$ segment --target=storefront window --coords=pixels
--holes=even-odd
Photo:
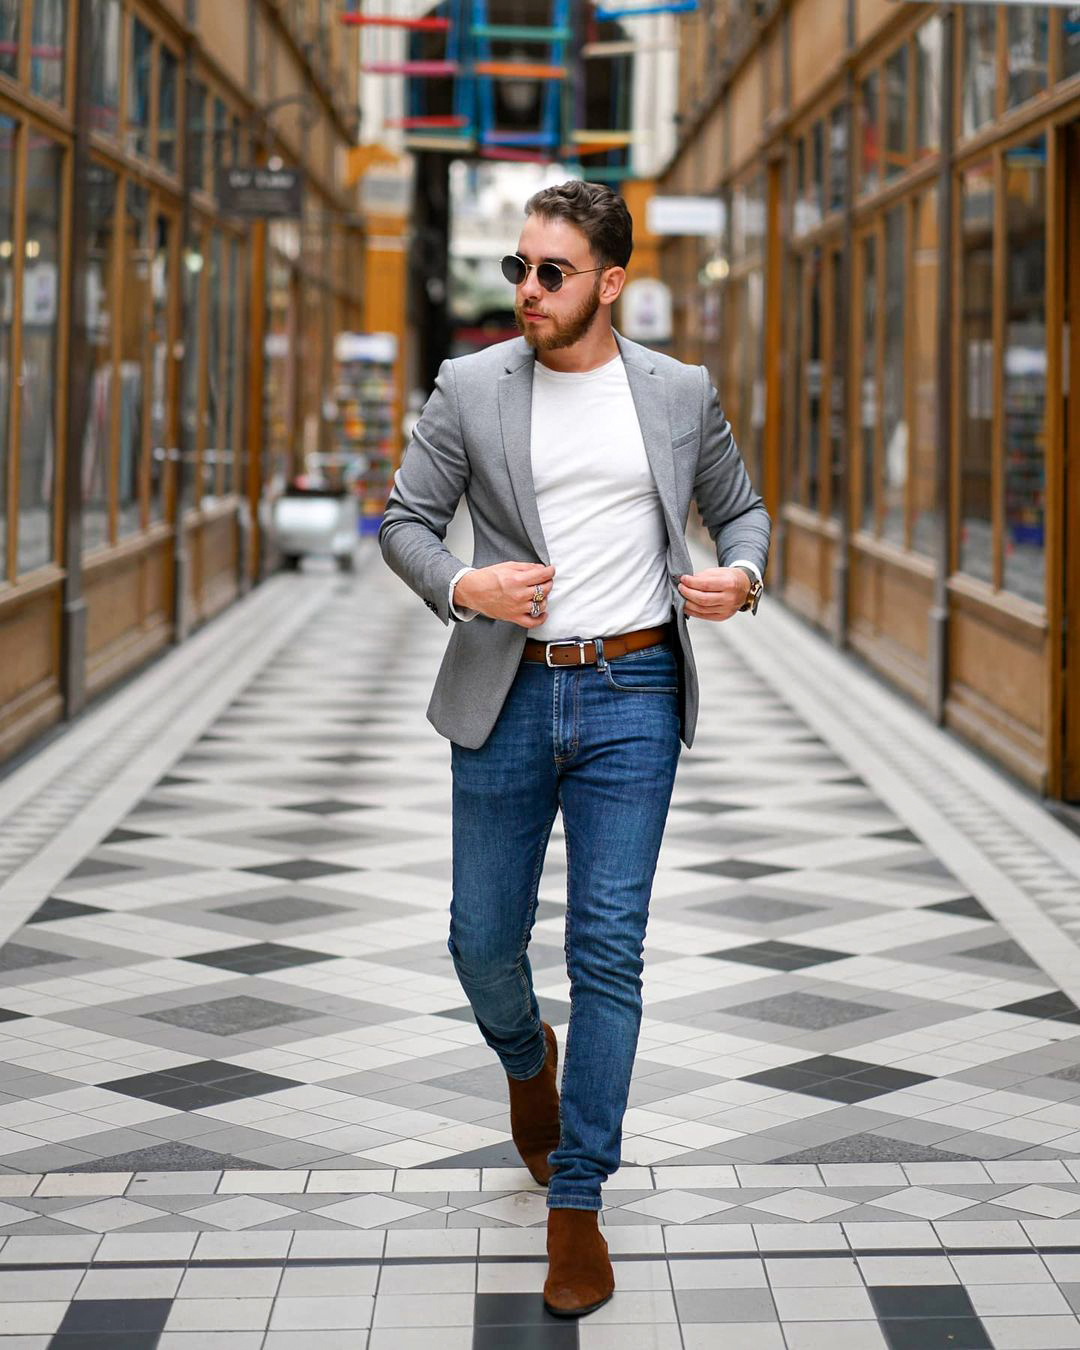
[[[144,396],[149,349],[146,339],[151,281],[151,256],[149,194],[144,188],[129,181],[126,194],[125,247],[122,283],[122,320],[121,329],[119,465],[117,494],[118,506],[118,534],[123,537],[141,529],[141,487],[144,459]]]
[[[207,366],[203,447],[203,469],[199,500],[215,495],[218,459],[223,448],[219,434],[219,410],[221,406],[221,359],[222,287],[222,240],[220,232],[216,230],[211,233],[208,261],[208,280]]]
[[[150,97],[153,50],[153,37],[151,31],[136,17],[131,24],[132,46],[129,60],[127,117],[128,125],[127,147],[130,154],[146,155],[149,151],[150,119]]]
[[[860,182],[862,192],[872,191],[879,185],[881,169],[881,138],[879,120],[879,75],[875,70],[862,82],[860,102],[861,148],[860,154],[861,174]]]
[[[192,85],[189,131],[186,151],[191,157],[192,184],[199,189],[205,186],[205,162],[207,89],[202,82],[197,81]]]
[[[169,302],[173,284],[172,217],[159,213],[155,223],[155,242],[151,278],[152,321],[151,334],[151,384],[150,439],[151,449],[150,518],[153,522],[164,518],[164,491],[166,464],[165,452],[171,447],[169,344]]]
[[[823,377],[822,342],[822,250],[816,247],[807,258],[811,269],[808,320],[806,376],[808,417],[807,422],[807,506],[816,510],[819,503],[819,472],[822,429],[822,399]]]
[[[223,491],[228,492],[237,490],[239,479],[238,471],[242,450],[241,442],[242,422],[241,415],[243,391],[239,374],[236,334],[240,288],[240,275],[241,252],[236,238],[230,238],[228,245],[228,280],[224,319],[226,415],[226,442],[230,457],[227,462]]]
[[[11,332],[13,309],[14,170],[15,165],[16,125],[13,119],[0,115],[0,233],[0,582],[7,578],[7,481],[10,450],[9,443]]]
[[[748,472],[756,488],[760,489],[764,414],[764,280],[762,271],[756,267],[737,285],[742,293],[742,310],[739,341],[733,345],[739,355],[741,369],[737,408],[739,420],[737,434]]]
[[[214,99],[213,149],[212,156],[214,168],[214,179],[211,185],[211,190],[216,191],[217,171],[229,162],[229,120],[226,106],[220,98]]]
[[[53,560],[53,507],[56,466],[56,390],[58,309],[60,290],[60,210],[64,153],[60,146],[35,131],[28,131],[26,182],[26,234],[23,282],[19,499],[19,518],[17,538],[17,570],[20,575]]]
[[[1004,501],[1003,588],[1039,603],[1044,603],[1045,424],[1046,399],[1046,138],[1041,136],[1036,141],[1005,151],[1005,348],[1002,362]]]
[[[1060,55],[1061,79],[1067,79],[1080,74],[1080,4],[1064,9],[1061,16],[1061,44]]]
[[[825,166],[825,125],[823,119],[818,119],[813,125],[810,136],[810,182],[809,186],[810,224],[817,224],[821,220],[824,207],[826,185]]]
[[[828,206],[830,211],[843,209],[845,201],[847,178],[847,116],[843,105],[839,105],[833,109],[829,122],[829,195]]]
[[[204,291],[202,273],[205,267],[204,244],[200,234],[193,233],[184,254],[182,277],[184,292],[184,343],[183,382],[180,413],[181,449],[183,459],[182,504],[185,509],[192,507],[197,499],[197,475],[201,472],[198,455],[199,377],[201,355],[201,309]]]
[[[914,200],[912,218],[912,367],[912,547],[922,554],[937,555],[939,547],[939,516],[937,487],[938,341],[939,230],[936,189],[931,189]]]
[[[1005,12],[1007,47],[1007,106],[1012,107],[1029,100],[1048,86],[1049,13],[1046,7],[1032,4],[1008,5]]]
[[[904,206],[900,203],[885,215],[884,267],[884,337],[882,399],[883,489],[883,537],[899,544],[905,544],[905,496],[908,473],[908,429],[905,406],[905,353],[904,336],[906,275]]]
[[[111,438],[112,368],[111,352],[113,288],[112,284],[117,178],[110,170],[93,162],[88,168],[84,190],[87,195],[86,323],[89,352],[89,388],[87,392],[82,461],[83,515],[83,546],[86,551],[108,542],[108,512]]]
[[[985,160],[962,175],[960,211],[960,355],[956,395],[960,403],[960,515],[959,570],[990,583],[992,579],[993,272],[993,165]]]
[[[842,285],[843,253],[833,248],[830,252],[830,266],[832,297],[831,351],[829,393],[829,442],[830,464],[830,514],[833,519],[841,519],[844,513],[843,478],[845,435],[844,419],[845,387],[844,357],[846,349],[845,333],[846,315]]]
[[[65,53],[68,0],[35,0],[32,9],[32,30],[30,64],[30,83],[32,91],[42,97],[60,103],[65,100]]]
[[[19,42],[20,33],[19,29],[20,13],[22,0],[0,0],[0,74],[13,79],[17,76]]]
[[[964,5],[963,13],[962,134],[971,135],[995,116],[994,96],[996,80],[996,7],[991,5]]]
[[[121,16],[119,0],[90,0],[90,40],[92,44],[91,71],[90,124],[94,129],[115,135],[117,130],[119,98],[119,76]]]
[[[907,124],[908,96],[908,48],[905,43],[891,55],[884,66],[885,118],[885,176],[890,178],[903,171],[909,162]]]
[[[862,241],[861,262],[862,317],[861,322],[861,369],[859,411],[861,439],[862,489],[862,529],[876,533],[876,444],[878,417],[877,367],[878,331],[877,240],[875,234],[867,234]]]
[[[788,497],[797,503],[803,499],[801,476],[801,449],[804,427],[802,404],[804,380],[802,347],[804,327],[804,266],[802,256],[797,254],[792,258],[790,275],[792,288],[793,324],[791,355],[791,385],[790,398],[786,405],[786,412],[789,422],[784,439],[785,447],[789,447],[786,480]]]
[[[177,88],[178,68],[177,56],[164,44],[160,44],[157,134],[157,157],[163,167],[171,172],[176,170]]]
[[[942,75],[942,53],[943,31],[940,17],[935,15],[918,29],[915,36],[916,80],[915,84],[916,154],[920,156],[937,150],[940,145],[941,116],[940,95]]]

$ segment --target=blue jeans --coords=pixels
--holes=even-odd
[[[652,884],[680,751],[676,656],[665,643],[592,666],[556,668],[523,661],[488,740],[477,750],[453,744],[453,882],[449,950],[480,1030],[511,1078],[528,1079],[543,1069],[545,1048],[527,948],[536,913],[538,884],[554,818],[561,807],[566,840],[568,881],[565,944],[572,1005],[563,1056],[560,1146],[548,1156],[553,1169],[548,1206],[600,1210],[602,1182],[619,1166],[622,1129],[640,1023],[642,954]]]

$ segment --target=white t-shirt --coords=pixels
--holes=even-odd
[[[622,357],[618,355],[604,365],[586,372],[560,372],[534,361],[531,420],[531,464],[538,509],[550,560],[556,569],[546,606],[547,620],[529,635],[544,642],[576,637],[610,636],[664,623],[671,617],[672,599],[666,559],[668,540],[662,509],[645,448]],[[451,611],[460,619],[474,619],[476,611],[453,606],[453,586],[470,568],[462,568],[450,581]]]

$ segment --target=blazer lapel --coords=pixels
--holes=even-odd
[[[516,350],[507,364],[506,372],[500,377],[498,389],[499,412],[504,452],[517,507],[529,539],[540,560],[546,565],[551,565],[538,510],[531,461],[531,413],[534,355],[523,339],[519,339]]]
[[[616,332],[615,336],[621,352],[646,451],[667,525],[670,541],[683,537],[676,511],[676,483],[667,397],[667,382],[658,374],[654,373],[654,364],[647,349],[629,341]]]

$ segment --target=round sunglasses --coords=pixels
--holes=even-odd
[[[516,286],[522,284],[526,279],[531,269],[535,267],[538,282],[547,292],[554,292],[560,289],[566,277],[606,270],[604,267],[566,271],[553,262],[529,263],[517,255],[512,254],[501,258],[501,270],[505,279]]]

